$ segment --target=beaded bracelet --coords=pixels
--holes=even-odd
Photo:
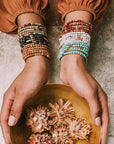
[[[61,46],[68,43],[73,42],[82,42],[87,44],[90,45],[90,42],[91,38],[89,34],[84,32],[70,32],[66,34],[65,34],[59,39],[60,43],[60,47]]]
[[[29,23],[28,24],[24,24],[24,25],[18,28],[18,33],[19,33],[24,30],[29,28],[30,30],[30,28],[33,29],[34,27],[34,30],[38,30],[37,29],[42,31],[43,29],[44,31],[47,30],[46,27],[39,23],[33,23],[35,24]]]
[[[70,53],[76,51],[77,51],[84,54],[84,58],[87,58],[88,57],[89,47],[87,44],[81,43],[71,43],[67,44],[63,45],[64,46],[60,49],[59,53],[58,58],[60,61],[62,57],[70,52]]]
[[[49,50],[48,48],[44,47],[41,45],[36,45],[38,44],[34,45],[32,43],[32,46],[28,45],[29,46],[24,46],[23,49],[23,59],[26,61],[27,58],[30,57],[38,55],[41,55],[47,57],[49,59],[50,59],[50,55]]]
[[[49,46],[49,45],[47,37],[47,32],[46,27],[38,23],[33,24],[31,23],[27,24],[26,24],[21,27],[19,27],[18,31],[18,35],[21,48],[21,51],[23,55],[23,59],[26,61],[27,58],[37,55],[41,55],[46,57],[50,59]]]
[[[84,57],[87,62],[88,52],[89,52],[91,36],[90,36],[92,32],[93,28],[92,24],[91,23],[87,23],[83,21],[79,20],[76,21],[71,21],[67,23],[67,24],[63,26],[62,33],[61,33],[59,41],[60,41],[60,49],[58,57],[59,60],[61,60],[61,59],[64,55],[73,54],[78,54]]]
[[[49,47],[45,45],[37,44],[27,44],[29,45],[25,45],[22,49],[21,47],[21,53],[23,53],[23,48],[26,50],[31,47],[36,47],[38,49],[43,49],[47,50],[45,49],[49,50]]]
[[[23,36],[23,37],[19,39],[19,40],[21,47],[25,47],[23,46],[31,43],[38,44],[48,45],[47,46],[49,45],[47,37],[43,35],[39,34],[33,34],[31,35]]]
[[[76,44],[72,45],[68,44],[70,45],[65,45],[61,48],[63,49],[60,49],[59,53],[63,53],[65,51],[70,51],[76,49],[77,49],[84,52],[84,53],[88,54],[89,50],[89,46],[87,45],[83,46],[85,45],[74,45]]]
[[[60,37],[65,34],[69,32],[75,32],[80,31],[85,32],[91,34],[91,33],[93,29],[93,25],[90,23],[85,22],[81,20],[76,20],[78,21],[71,21],[67,23],[67,24],[63,26],[62,32],[60,36]]]
[[[18,35],[20,39],[23,35],[32,34],[30,33],[37,34],[41,34],[47,36],[47,32],[46,29],[40,29],[42,28],[39,29],[37,25],[37,27],[35,26],[32,27],[28,26],[24,29],[19,28],[21,29],[19,30],[18,31]]]

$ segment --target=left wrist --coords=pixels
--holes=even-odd
[[[39,69],[39,68],[43,70],[47,69],[49,66],[49,61],[46,57],[39,55],[37,56],[29,57],[26,61],[25,68],[29,69],[33,68],[31,69]]]
[[[35,56],[33,56],[28,58],[26,61],[26,65],[39,64],[39,63],[48,62],[49,61],[46,57],[39,55]]]

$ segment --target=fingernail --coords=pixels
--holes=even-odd
[[[100,117],[97,117],[95,120],[96,125],[99,126],[101,125],[101,121]]]
[[[14,116],[10,116],[8,121],[8,125],[11,126],[13,126],[15,124],[16,118]]]

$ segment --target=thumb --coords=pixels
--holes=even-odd
[[[25,102],[24,98],[22,97],[24,96],[16,96],[12,106],[11,109],[9,117],[8,124],[10,126],[14,126],[18,121],[20,117],[23,107],[23,106]]]
[[[90,100],[87,100],[89,105],[92,119],[94,122],[96,126],[100,126],[101,124],[101,108],[98,96],[96,95],[92,96],[88,99]]]

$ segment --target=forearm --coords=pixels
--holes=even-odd
[[[41,17],[40,16],[33,13],[23,13],[25,14],[20,14],[22,15],[18,16],[17,20],[18,26],[23,26],[24,24],[33,23],[39,23],[43,25],[43,22]]]
[[[18,16],[17,21],[19,27],[21,27],[26,24],[32,23],[35,24],[33,23],[38,23],[44,25],[42,18],[40,16],[33,13],[23,13],[25,14],[20,14],[22,15]],[[49,66],[49,60],[45,57],[40,55],[36,55],[36,56],[29,57],[26,61],[26,64],[30,66],[31,65],[32,65],[36,66],[38,63],[39,67],[40,67],[44,65],[47,66]]]
[[[90,13],[83,11],[76,11],[66,15],[65,23],[66,27],[65,28],[64,26],[63,36],[61,39],[61,44],[67,44],[66,45],[66,47],[63,45],[62,49],[63,54],[61,60],[61,69],[60,73],[61,79],[64,83],[70,85],[75,92],[80,96],[86,99],[90,107],[91,115],[92,119],[97,126],[98,126],[102,125],[101,144],[105,144],[107,135],[108,127],[109,116],[108,115],[107,97],[105,93],[101,87],[95,79],[90,75],[86,69],[85,65],[84,60],[87,60],[89,47],[90,47],[90,43],[91,35],[90,31],[88,31],[89,27],[85,27],[92,21],[92,17]],[[65,42],[64,33],[66,34],[66,38],[68,38]],[[67,26],[67,22],[71,22],[71,24]],[[87,42],[84,37],[84,36],[87,36]],[[77,22],[77,20],[82,20],[78,23]],[[72,54],[68,54],[69,50]],[[74,52],[77,52],[77,53],[74,54]],[[66,28],[66,32],[64,29]],[[68,46],[67,42],[69,42]],[[85,55],[83,55],[84,53],[85,51]],[[78,25],[80,23],[82,24]]]
[[[65,23],[66,25],[69,21],[74,20],[82,20],[86,22],[91,23],[92,19],[92,14],[86,11],[74,11],[69,13],[68,13],[65,18]]]

